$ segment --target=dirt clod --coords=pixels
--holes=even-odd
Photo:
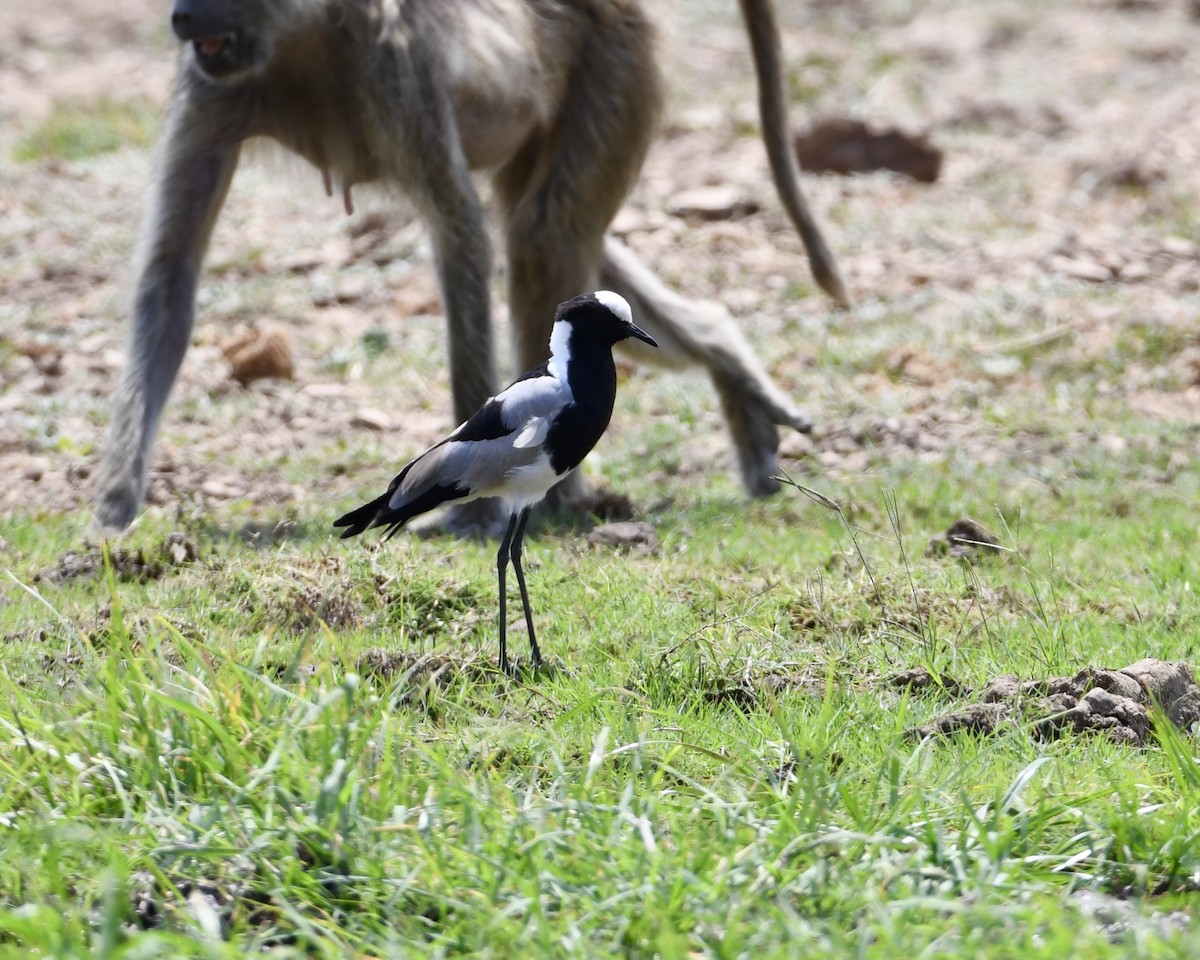
[[[611,547],[619,549],[627,549],[636,556],[658,555],[660,545],[657,533],[654,527],[647,523],[639,521],[616,521],[596,527],[588,535],[588,544],[593,547]]]
[[[172,569],[195,561],[199,556],[199,550],[195,542],[178,533],[172,533],[166,537],[157,550],[142,548],[131,550],[113,546],[108,547],[108,561],[117,579],[139,582],[160,579]],[[34,582],[57,584],[82,577],[103,575],[105,568],[105,551],[101,546],[85,543],[83,551],[67,551],[60,557],[56,566],[45,569],[34,575]]]
[[[444,654],[399,651],[374,648],[363,652],[356,661],[355,669],[361,676],[378,681],[402,685],[398,692],[398,703],[405,706],[425,703],[433,692],[446,689],[454,681],[460,678],[475,682],[482,682],[495,677],[495,666],[479,656],[452,656]]]
[[[998,539],[976,522],[967,518],[963,518],[956,521],[943,533],[931,538],[926,554],[928,556],[947,556],[971,560],[975,560],[982,556],[1002,549]]]
[[[292,379],[294,375],[294,364],[291,340],[282,327],[270,326],[257,330],[241,329],[220,343],[221,350],[230,364],[232,378],[244,386],[255,380],[269,378]]]
[[[942,151],[932,145],[925,136],[914,136],[895,129],[875,130],[859,120],[836,117],[819,119],[806,131],[796,136],[796,153],[802,167],[808,171],[850,174],[884,169],[902,173],[920,182],[933,183],[939,176],[942,160]]]
[[[943,715],[909,732],[916,737],[942,736],[961,729],[992,733],[1005,721],[1032,721],[1031,732],[1040,739],[1053,739],[1069,733],[1101,733],[1120,743],[1138,746],[1147,744],[1152,737],[1153,710],[1161,707],[1170,723],[1187,731],[1200,719],[1200,692],[1188,663],[1145,659],[1118,670],[1088,666],[1071,677],[1054,677],[1023,682],[1013,675],[998,676],[980,691],[978,702]]]
[[[891,675],[887,679],[888,684],[894,687],[921,693],[934,693],[941,692],[952,695],[957,695],[963,691],[963,684],[946,674],[934,674],[923,665]]]
[[[921,739],[933,736],[946,736],[956,732],[963,731],[978,734],[990,734],[995,732],[1002,723],[1010,718],[1011,713],[1003,704],[991,703],[977,703],[959,710],[941,715],[929,723],[918,727],[912,733]]]
[[[565,505],[567,509],[573,512],[597,518],[602,521],[628,520],[633,516],[634,510],[632,501],[627,495],[606,487],[589,488],[581,495],[575,496]]]

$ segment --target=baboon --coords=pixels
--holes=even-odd
[[[694,303],[672,293],[605,232],[640,170],[657,122],[662,95],[648,0],[174,0],[170,24],[181,43],[180,62],[157,155],[150,206],[142,227],[130,342],[97,481],[97,519],[118,530],[130,524],[144,497],[152,441],[191,334],[197,279],[211,234],[246,140],[267,137],[311,162],[352,211],[351,190],[357,184],[380,180],[408,195],[428,226],[447,326],[450,373],[455,419],[460,423],[496,389],[489,304],[490,240],[471,170],[489,170],[504,236],[510,309],[519,370],[542,362],[556,304],[601,285],[624,296],[672,363],[702,362],[710,371],[731,429],[745,486],[753,495],[774,491],[778,424],[806,430],[810,422],[766,375],[729,315],[716,305]],[[803,236],[817,279],[839,303],[847,299],[835,266],[804,204],[789,148],[777,31],[770,0],[740,0],[758,71],[764,138],[782,201]]]

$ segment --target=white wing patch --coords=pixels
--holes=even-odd
[[[511,445],[516,449],[527,449],[539,446],[544,442],[549,431],[550,421],[549,417],[541,417],[530,420],[514,437]]]

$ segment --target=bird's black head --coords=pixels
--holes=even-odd
[[[597,341],[611,345],[625,339],[635,338],[657,348],[657,341],[633,323],[630,305],[623,297],[610,291],[601,290],[575,297],[559,305],[551,338],[551,353],[556,356],[566,353],[568,339],[572,336],[581,336],[593,342]]]

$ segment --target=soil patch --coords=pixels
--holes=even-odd
[[[200,556],[197,544],[180,533],[170,533],[157,549],[140,548],[132,550],[111,546],[107,548],[85,543],[83,551],[68,551],[61,556],[56,566],[45,569],[34,575],[34,583],[60,584],[77,578],[101,575],[109,565],[118,580],[142,582],[159,579],[180,566],[192,563]]]

